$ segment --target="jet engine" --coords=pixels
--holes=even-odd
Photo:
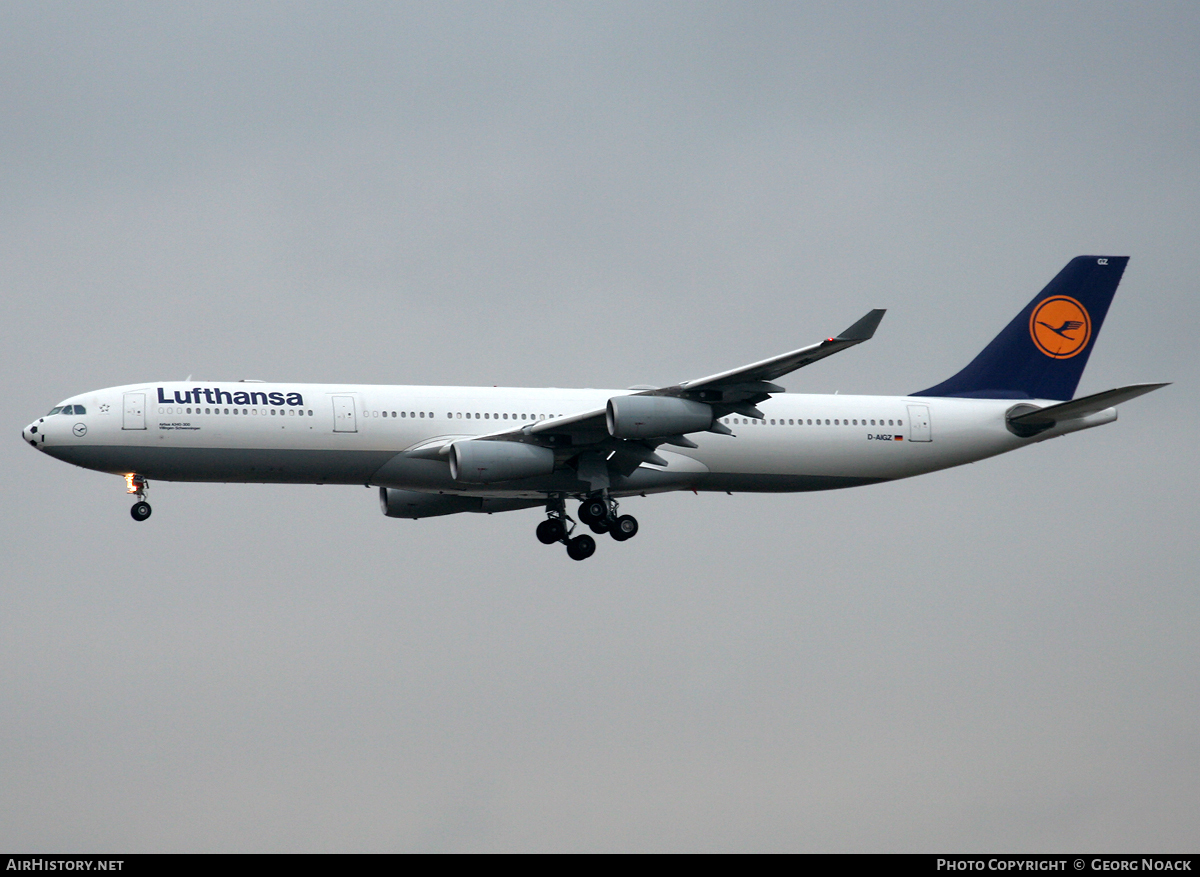
[[[382,513],[389,517],[416,519],[481,510],[483,500],[479,498],[430,493],[401,489],[379,487]]]
[[[706,404],[673,397],[632,395],[613,397],[607,403],[606,420],[608,431],[613,437],[627,439],[652,438],[685,434],[691,432],[708,430],[712,425],[714,417],[712,408]]]
[[[554,468],[555,458],[553,450],[541,446],[509,441],[468,441],[453,442],[449,455],[451,476],[457,481],[469,483],[490,483],[551,474]]]

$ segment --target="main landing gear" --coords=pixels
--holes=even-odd
[[[544,544],[562,543],[566,545],[568,556],[575,560],[583,560],[594,554],[596,547],[595,539],[585,533],[571,538],[575,523],[566,515],[564,498],[555,496],[547,502],[547,519],[538,525],[536,532],[537,538]],[[636,535],[638,528],[637,519],[630,515],[618,515],[616,502],[606,495],[588,497],[580,506],[578,514],[581,521],[589,526],[594,533],[601,534],[607,532],[617,541],[624,541]]]
[[[582,503],[579,510],[579,519],[588,525],[597,534],[608,532],[614,540],[621,542],[631,538],[638,532],[638,522],[632,515],[619,515],[617,502],[606,496],[589,498]]]
[[[150,504],[145,501],[145,493],[150,485],[144,476],[131,473],[126,475],[127,493],[138,497],[138,501],[131,508],[130,512],[133,519],[140,522],[148,519],[152,511]]]

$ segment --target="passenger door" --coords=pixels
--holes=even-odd
[[[915,442],[928,442],[932,441],[930,412],[928,406],[922,405],[908,405],[910,434],[909,432],[909,440]]]
[[[125,393],[124,397],[122,430],[146,430],[145,409],[145,393]]]
[[[333,396],[334,414],[334,432],[357,433],[354,398],[350,396]]]

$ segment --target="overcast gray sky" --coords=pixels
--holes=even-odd
[[[0,606],[0,848],[38,851],[749,850],[848,851],[1196,851],[1200,820],[1200,703],[1196,244],[1200,199],[1200,8],[1195,3],[615,4],[12,4],[0,6],[0,231],[3,578]],[[1075,254],[1132,256],[1079,392],[1165,379],[1176,385],[1123,406],[1119,423],[954,471],[832,494],[667,496],[627,501],[642,532],[580,564],[534,540],[537,511],[399,522],[381,516],[375,492],[353,487],[153,484],[154,518],[134,525],[120,479],[69,467],[22,445],[19,428],[65,396],[113,384],[182,378],[619,387],[692,378],[809,343],[845,327],[872,306],[890,309],[874,341],[786,378],[794,392],[910,393],[958,370]]]

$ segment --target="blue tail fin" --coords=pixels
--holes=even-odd
[[[919,396],[1071,400],[1127,263],[1129,257],[1078,256],[1070,261],[1059,273],[983,351],[959,373],[938,385],[910,395]]]

